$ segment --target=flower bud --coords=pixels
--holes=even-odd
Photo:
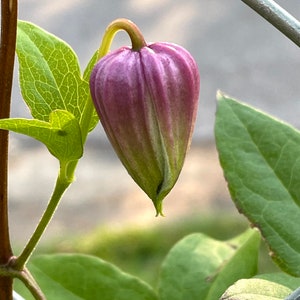
[[[181,171],[187,150],[190,144],[197,111],[200,79],[197,66],[191,55],[183,48],[177,45],[169,43],[153,43],[134,50],[128,47],[123,47],[108,54],[98,61],[93,70],[90,79],[90,90],[95,107],[105,131],[115,151],[130,175],[152,200],[158,214],[162,214],[162,201],[175,184]]]

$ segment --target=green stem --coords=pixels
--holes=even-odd
[[[296,44],[300,47],[300,22],[294,17],[286,11],[273,0],[241,0],[268,21],[275,27]]]
[[[22,252],[14,261],[12,267],[16,270],[22,270],[35,248],[53,216],[61,198],[64,193],[69,186],[72,182],[74,172],[77,164],[72,162],[70,169],[68,164],[62,164],[60,170],[53,193],[50,199],[46,209],[43,214],[33,234],[27,243]]]
[[[146,46],[146,43],[142,34],[138,27],[132,22],[129,20],[120,18],[115,20],[111,23],[107,27],[102,40],[101,45],[98,52],[98,60],[100,59],[107,54],[110,48],[113,39],[116,33],[121,30],[125,30],[129,35],[131,40],[132,45],[132,49],[136,51],[140,50],[142,47]]]

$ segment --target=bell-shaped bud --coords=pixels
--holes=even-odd
[[[144,45],[138,49],[123,47],[108,54],[98,61],[92,72],[90,80],[90,88],[93,101],[103,127],[115,151],[130,175],[152,200],[158,214],[162,214],[162,201],[175,184],[182,169],[186,153],[190,144],[197,112],[199,93],[200,78],[197,66],[191,55],[183,48],[177,45],[169,43],[155,43]]]

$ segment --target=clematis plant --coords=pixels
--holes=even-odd
[[[182,168],[186,152],[190,144],[198,107],[200,78],[196,62],[190,54],[183,47],[170,43],[158,43],[146,44],[138,27],[126,19],[118,19],[108,26],[103,41],[114,35],[115,30],[124,29],[129,33],[132,43],[132,47],[123,47],[112,52],[100,59],[91,73],[90,86],[93,101],[101,122],[114,149],[129,173],[136,182],[147,194],[152,200],[158,214],[162,214],[162,201],[175,184]]]
[[[100,48],[93,56],[82,74],[80,70],[77,56],[68,44],[30,22],[17,21],[17,0],[1,0],[0,90],[0,282],[0,300],[24,299],[13,291],[13,279],[20,279],[26,286],[26,291],[18,286],[14,286],[26,299],[51,300],[97,299],[104,300],[214,300],[218,299],[227,300],[272,299],[298,300],[300,293],[300,212],[299,208],[300,154],[300,132],[290,126],[233,99],[221,92],[217,94],[218,103],[215,127],[216,144],[224,173],[235,205],[248,219],[253,227],[228,240],[220,241],[201,233],[195,233],[183,238],[171,249],[162,263],[155,287],[98,257],[78,254],[56,254],[34,257],[28,261],[53,215],[64,193],[73,181],[77,164],[84,153],[84,146],[88,135],[100,120],[116,152],[131,176],[153,201],[158,215],[162,213],[162,201],[175,184],[183,165],[184,159],[191,140],[197,110],[199,93],[199,75],[196,63],[189,53],[180,46],[169,43],[157,43],[147,44],[137,27],[129,20],[119,19],[108,25]],[[43,143],[59,163],[58,176],[47,206],[35,230],[19,254],[15,255],[10,243],[8,220],[7,174],[8,130],[27,135]],[[271,0],[243,0],[272,23],[300,47],[300,23]],[[32,119],[9,118],[11,91],[15,49],[18,57],[20,86],[23,97],[32,115]],[[269,274],[257,274],[261,235],[271,250],[271,257],[283,271]],[[112,39],[118,30],[125,30],[131,38],[132,47],[123,47],[108,54]]]

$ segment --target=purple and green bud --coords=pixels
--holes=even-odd
[[[152,200],[158,214],[162,214],[162,201],[174,186],[182,169],[187,150],[190,144],[196,117],[198,104],[200,80],[197,64],[192,57],[183,47],[170,43],[156,43],[148,44],[138,38],[134,37],[127,31],[130,35],[133,44],[132,48],[123,47],[108,54],[99,60],[92,72],[90,80],[90,90],[95,107],[105,131],[115,151],[130,175]]]

